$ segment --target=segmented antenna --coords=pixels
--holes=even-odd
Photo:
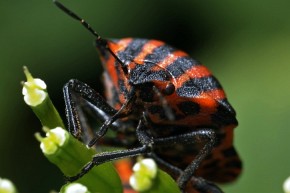
[[[56,0],[53,0],[53,3],[59,8],[70,16],[76,20],[80,21],[83,26],[87,29],[98,39],[100,39],[101,38],[91,26],[84,20],[76,14],[67,8],[62,4]]]
[[[56,0],[53,0],[53,3],[60,9],[73,18],[78,21],[88,30],[96,37],[97,41],[98,44],[104,46],[105,50],[106,48],[118,62],[121,65],[122,69],[127,76],[128,72],[126,65],[125,67],[125,65],[115,54],[108,46],[107,40],[103,39],[87,22],[72,11],[67,8],[62,4]]]

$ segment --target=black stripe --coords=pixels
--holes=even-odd
[[[132,71],[130,75],[130,82],[134,84],[142,84],[140,83],[150,82],[155,80],[166,81],[170,80],[170,74],[163,70],[156,71],[152,71],[150,70],[150,66],[144,65],[136,65],[136,67]]]
[[[227,157],[225,158],[233,157],[237,156],[237,153],[234,147],[233,146],[229,147],[229,148],[222,151],[223,156]]]
[[[158,71],[151,71],[152,66],[153,67],[157,65],[156,64],[162,61],[170,54],[175,50],[174,48],[167,45],[163,45],[156,48],[149,54],[144,58],[144,64],[136,65],[136,67],[131,71],[130,78],[130,82],[133,84],[138,84],[148,82],[155,80],[157,80],[166,81],[170,79],[170,74],[166,73],[163,69]]]
[[[145,60],[146,66],[148,62],[149,66],[153,66],[162,61],[170,54],[176,50],[176,49],[172,47],[167,45],[163,45],[163,46],[158,47],[154,49],[152,53],[147,55],[144,60]]]
[[[149,41],[146,39],[133,39],[128,45],[125,49],[126,50],[117,53],[118,58],[125,64],[128,61],[132,61],[135,57],[139,55],[140,52],[142,52],[143,46]],[[118,81],[120,92],[127,96],[128,92],[125,85],[124,80],[120,78],[120,65],[116,60],[115,63],[115,69],[119,77],[118,76]]]
[[[207,163],[204,165],[203,165],[202,169],[205,170],[207,169],[218,168],[220,161],[216,159],[212,160],[211,162]]]
[[[185,71],[189,70],[191,68],[196,65],[201,64],[199,62],[187,56],[183,57],[181,57],[177,59],[171,64],[166,68],[173,76],[177,78],[178,77],[185,73]]]
[[[224,140],[226,136],[227,135],[223,132],[217,132],[216,135],[216,140],[214,146],[217,147],[220,145],[222,145],[222,143]]]
[[[221,127],[225,125],[231,125],[229,124],[237,125],[238,123],[236,119],[234,111],[230,105],[227,101],[226,99],[222,100],[225,102],[221,103],[218,103],[218,105],[217,109],[215,113],[211,115],[212,122],[220,126]]]
[[[128,45],[125,50],[117,53],[118,58],[123,62],[126,63],[127,61],[131,61],[136,57],[138,56],[141,51],[142,53],[143,46],[150,40],[144,39],[133,39]]]
[[[184,82],[182,86],[178,88],[177,89],[176,91],[178,95],[184,97],[188,97],[192,98],[197,96],[204,92],[222,88],[220,84],[216,78],[212,76],[208,76],[206,77],[198,78],[194,78],[187,80],[189,81]]]
[[[221,99],[223,100],[218,100],[219,103],[227,109],[227,110],[233,114],[234,117],[236,114],[235,110],[233,108],[229,103],[227,99]]]
[[[239,174],[241,172],[238,172],[230,170],[231,171],[223,172],[222,174],[223,178],[221,179],[224,179],[226,181],[231,181],[236,178]],[[219,177],[215,178],[218,179],[218,178]]]
[[[225,167],[228,168],[234,168],[241,169],[242,167],[242,162],[239,160],[233,160],[225,164]]]

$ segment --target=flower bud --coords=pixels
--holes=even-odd
[[[10,180],[2,178],[0,178],[0,192],[3,193],[17,193],[16,189],[14,185]]]

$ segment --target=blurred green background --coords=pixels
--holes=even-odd
[[[219,79],[226,90],[229,100],[236,109],[240,125],[235,131],[235,144],[244,162],[243,173],[237,182],[223,187],[227,193],[271,193],[282,192],[282,183],[290,174],[290,138],[290,82],[289,78],[290,68],[290,1],[286,0],[242,1],[218,1],[214,0],[202,1],[191,0],[167,1],[130,0],[126,1],[109,0],[95,1],[91,0],[81,1],[61,1],[85,19],[104,37],[120,38],[129,36],[159,39],[184,50],[207,65]],[[62,86],[73,77],[88,83],[98,90],[101,90],[99,59],[93,45],[93,37],[76,22],[57,9],[50,0],[10,1],[0,0],[0,73],[0,177],[10,178],[22,193],[28,192],[33,193],[48,192],[52,189],[58,190],[64,180],[57,168],[49,163],[42,155],[33,134],[41,129],[41,125],[28,107],[23,102],[20,83],[24,78],[21,67],[26,64],[32,73],[46,81],[52,99],[60,111],[64,112],[62,93]]]

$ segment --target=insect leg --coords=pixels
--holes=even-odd
[[[83,131],[85,135],[89,135],[88,126],[84,114],[83,110],[89,110],[92,116],[97,119],[101,121],[105,121],[110,117],[117,113],[117,111],[109,105],[103,97],[98,93],[86,84],[80,81],[76,80],[71,80],[64,86],[63,90],[66,109],[66,115],[68,123],[68,129],[70,133],[79,139],[83,136]]]
[[[189,181],[193,186],[193,187],[201,193],[222,193],[222,190],[213,183],[205,180],[206,179],[195,177],[191,177]],[[170,171],[171,175],[174,175],[173,178],[177,178],[183,174],[183,170],[167,162],[154,153],[151,153],[150,156],[152,158],[160,165],[168,171]],[[182,191],[185,192],[185,190]]]
[[[74,181],[80,178],[88,172],[95,166],[97,166],[106,162],[107,162],[119,159],[137,156],[140,155],[147,153],[149,149],[148,146],[143,145],[142,147],[126,150],[121,150],[110,152],[106,152],[98,154],[93,157],[92,161],[85,165],[77,175],[71,177],[67,177],[65,178],[69,181]]]
[[[132,104],[132,103],[136,98],[135,94],[135,90],[133,89],[132,88],[128,95],[126,101],[122,106],[113,116],[106,120],[102,126],[101,126],[99,130],[96,134],[94,138],[89,142],[88,146],[91,147],[96,143],[98,139],[102,137],[107,131],[110,126],[111,126],[113,122],[120,118],[127,116],[131,111],[132,109],[130,105]]]
[[[136,131],[138,138],[142,146],[135,148],[124,150],[120,150],[109,152],[105,152],[98,154],[96,154],[90,162],[84,166],[78,174],[74,176],[65,178],[69,181],[74,181],[80,178],[87,173],[95,166],[97,166],[106,162],[124,158],[133,157],[150,153],[152,150],[152,145],[153,141],[151,137],[145,132],[144,133],[145,127],[144,129],[145,125],[143,124],[143,120],[140,120],[137,128]]]
[[[194,173],[200,164],[203,159],[210,153],[215,143],[215,132],[211,129],[199,129],[199,130],[188,133],[170,137],[162,138],[158,138],[154,139],[154,146],[165,146],[169,144],[179,143],[186,144],[192,144],[202,142],[206,140],[207,142],[203,148],[199,152],[195,158],[192,162],[184,171],[180,170],[174,166],[172,166],[164,160],[153,154],[155,157],[153,158],[158,158],[157,161],[170,170],[173,169],[174,173],[180,172],[180,177],[176,180],[181,190],[184,191],[187,184],[187,182],[191,181],[195,189],[203,193],[221,193],[222,191],[214,184],[205,180],[202,178],[194,177]]]
[[[211,152],[214,145],[216,141],[216,135],[214,130],[209,128],[201,128],[197,130],[187,133],[174,136],[159,138],[154,138],[146,133],[146,129],[150,129],[151,125],[148,122],[146,114],[144,113],[142,118],[144,121],[144,125],[143,130],[141,129],[137,130],[145,134],[141,135],[148,137],[142,141],[152,141],[151,143],[153,147],[153,151],[148,155],[151,157],[164,167],[171,171],[175,176],[173,176],[177,178],[177,182],[182,192],[185,192],[185,188],[187,184],[187,182],[191,182],[194,188],[202,193],[222,193],[222,190],[213,183],[207,181],[202,178],[195,177],[194,174],[195,171],[198,167],[203,159]],[[177,167],[172,165],[158,156],[158,155],[154,153],[154,147],[163,146],[168,146],[168,144],[174,144],[178,143],[185,144],[194,144],[203,142],[205,141],[207,142],[203,148],[199,152],[195,158],[192,162],[184,171]],[[141,142],[139,137],[138,137],[139,141],[143,144],[141,139]],[[138,131],[136,135],[138,136]]]

